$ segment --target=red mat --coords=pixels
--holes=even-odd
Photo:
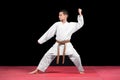
[[[36,68],[36,66],[0,66],[0,80],[120,80],[120,66],[84,66],[85,72],[85,74],[79,74],[79,73],[76,67],[74,66],[51,66],[47,69],[45,73],[39,74],[32,74],[34,75],[28,74],[28,73]]]

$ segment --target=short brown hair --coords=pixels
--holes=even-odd
[[[69,15],[67,10],[63,9],[58,12],[63,12],[63,14],[68,15]]]

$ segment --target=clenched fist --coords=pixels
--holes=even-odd
[[[78,11],[79,15],[82,15],[82,9],[78,8]]]

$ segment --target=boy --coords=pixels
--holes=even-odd
[[[30,72],[30,74],[34,74],[38,73],[45,72],[45,71],[53,60],[54,60],[54,59],[57,55],[57,64],[59,64],[59,56],[62,55],[63,55],[63,60],[62,62],[64,65],[65,55],[68,55],[70,59],[75,65],[81,74],[84,73],[84,70],[82,66],[81,60],[79,55],[72,45],[70,41],[72,34],[78,30],[83,26],[84,22],[82,13],[82,9],[79,8],[78,11],[79,15],[78,16],[78,22],[68,22],[67,20],[68,16],[68,12],[65,10],[61,10],[59,13],[59,19],[60,21],[53,24],[47,31],[38,41],[39,44],[42,44],[51,38],[55,35],[56,35],[56,41],[54,45],[48,50],[41,60],[38,66],[34,71]]]

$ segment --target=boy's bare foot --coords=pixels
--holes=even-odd
[[[82,70],[80,73],[81,74],[85,74]]]
[[[37,69],[35,69],[35,70],[29,73],[30,74],[34,74],[41,73],[43,72]]]

